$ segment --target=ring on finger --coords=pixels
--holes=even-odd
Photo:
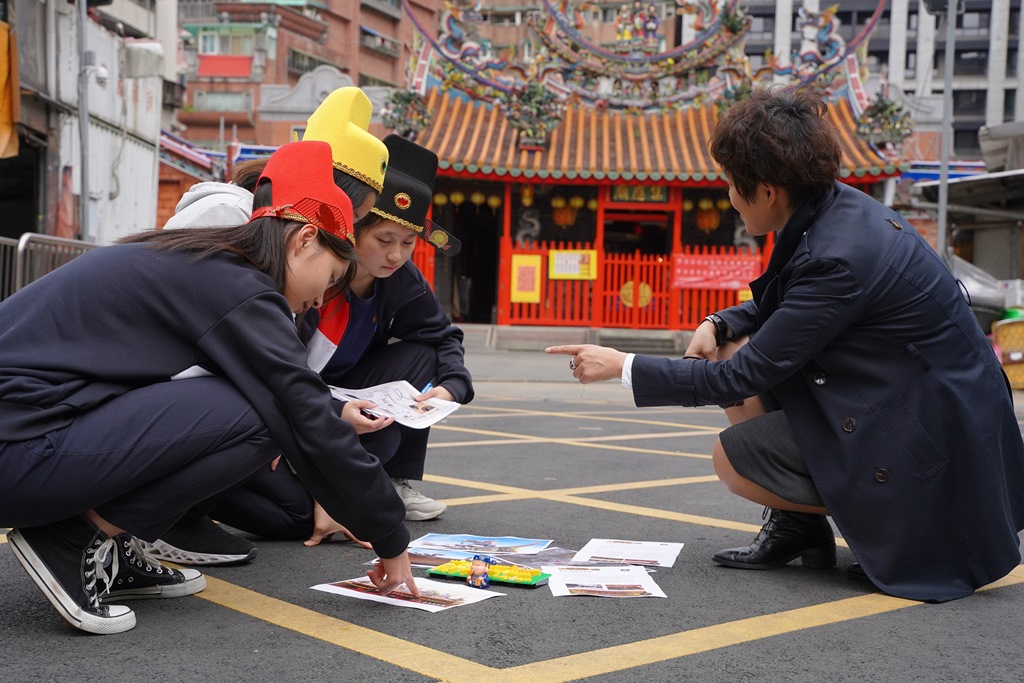
[[[569,361],[569,366],[571,370],[575,370],[577,367],[577,365],[575,361],[575,358],[571,358]]]

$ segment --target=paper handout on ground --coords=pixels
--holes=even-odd
[[[446,534],[430,533],[410,542],[408,549],[411,563],[415,566],[439,566],[451,560],[472,560],[474,555],[490,555],[500,559],[503,563],[533,566],[539,568],[537,563],[532,562],[532,557],[549,546],[552,541],[544,539],[530,539],[515,537],[489,537],[466,534]]]
[[[514,537],[489,537],[466,534],[445,534],[431,533],[409,542],[409,554],[429,554],[450,559],[464,559],[465,554],[508,555],[535,555],[552,543],[551,539],[533,539]]]
[[[553,596],[577,596],[581,595],[622,598],[637,597],[667,597],[643,567],[627,565],[625,566],[603,567],[544,566],[541,571],[551,575],[548,584]]]
[[[611,539],[591,539],[574,557],[573,562],[589,562],[620,563],[634,565],[668,567],[672,567],[684,543],[647,542]]]
[[[500,559],[522,566],[539,569],[544,566],[594,565],[601,563],[585,562],[575,562],[574,559],[578,551],[554,546],[550,546],[536,554],[512,558],[512,561],[506,555]]]
[[[413,566],[428,567],[434,567],[442,565],[451,560],[462,560],[471,561],[477,553],[456,551],[441,549],[419,548],[410,546],[408,549],[410,562]],[[376,557],[364,564],[370,565],[374,564],[380,559]]]
[[[608,564],[606,563],[582,563],[572,561],[578,551],[558,547],[550,546],[534,554],[506,554],[490,552],[490,556],[499,559],[501,563],[523,567],[538,569],[545,565],[565,565]],[[435,567],[443,564],[451,560],[462,560],[471,561],[475,555],[481,554],[482,551],[470,552],[434,548],[416,547],[410,545],[409,549],[410,561],[415,566]],[[375,557],[364,564],[373,565],[379,558]]]
[[[409,382],[402,380],[360,389],[350,389],[330,386],[331,393],[336,399],[344,401],[359,399],[373,401],[377,407],[369,411],[386,417],[394,417],[397,422],[411,428],[420,429],[428,427],[442,420],[460,407],[459,403],[433,398],[423,401],[416,401],[415,397],[421,394]]]
[[[358,578],[313,586],[312,589],[367,600],[432,612],[436,612],[481,601],[506,594],[487,590],[483,590],[464,585],[418,578],[414,581],[421,594],[419,598],[414,597],[403,584],[386,595],[379,593],[367,576]]]

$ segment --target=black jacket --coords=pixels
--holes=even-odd
[[[472,378],[464,362],[463,331],[452,324],[421,273],[411,261],[407,261],[400,269],[389,277],[376,279],[377,327],[366,354],[389,344],[392,339],[419,342],[437,349],[437,376],[434,382],[435,386],[443,386],[450,391],[456,402],[464,404],[470,402],[474,396]],[[301,325],[301,337],[307,341],[315,335],[320,319],[319,311],[309,311]],[[323,377],[330,384],[338,380],[325,370]],[[310,349],[318,346],[310,343]]]
[[[636,405],[723,404],[773,389],[785,413],[817,489],[846,541],[875,584],[895,596],[940,601],[960,597],[1007,574],[1020,560],[1018,531],[1024,528],[1024,445],[1001,367],[949,270],[906,219],[857,190],[838,183],[819,204],[799,207],[780,234],[766,273],[751,285],[754,299],[719,313],[738,335],[757,334],[727,362],[636,358],[632,369]]]
[[[0,440],[19,441],[46,434],[70,423],[77,415],[136,388],[161,383],[194,366],[230,380],[251,403],[304,484],[331,516],[371,543],[380,557],[395,557],[406,548],[410,536],[403,522],[405,508],[376,457],[366,452],[350,425],[333,410],[328,386],[306,364],[306,349],[298,337],[289,306],[270,277],[237,257],[225,254],[198,261],[187,253],[158,251],[145,243],[104,247],[82,255],[0,303]]]

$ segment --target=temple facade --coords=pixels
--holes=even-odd
[[[898,151],[912,125],[899,105],[866,93],[856,51],[873,27],[848,42],[839,37],[833,9],[819,11],[815,3],[805,2],[805,39],[799,52],[753,71],[742,50],[749,22],[738,2],[624,3],[614,15],[585,3],[541,1],[538,10],[524,17],[530,34],[503,50],[475,31],[476,2],[449,2],[437,37],[420,25],[420,47],[409,68],[409,86],[389,101],[384,122],[436,152],[441,160],[432,216],[463,240],[463,252],[453,260],[418,252],[415,258],[456,320],[514,325],[568,325],[676,330],[693,329],[707,313],[742,300],[770,252],[772,243],[750,237],[728,200],[725,180],[706,146],[719,113],[757,87],[814,87],[829,102],[829,117],[840,132],[844,153],[842,181],[881,195],[880,184],[905,170]],[[660,28],[671,14],[681,26],[669,43]]]

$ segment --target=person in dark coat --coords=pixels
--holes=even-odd
[[[380,196],[369,214],[355,224],[357,264],[352,282],[344,293],[303,317],[299,335],[308,344],[307,362],[330,385],[356,390],[403,379],[422,392],[416,400],[435,398],[466,404],[475,396],[471,376],[464,363],[463,330],[452,324],[423,276],[410,259],[417,244],[425,242],[442,255],[454,256],[462,246],[458,239],[427,218],[433,195],[438,159],[433,152],[399,136],[390,134],[383,140],[391,159]],[[221,522],[264,537],[303,540],[307,546],[314,546],[340,532],[352,540],[358,540],[316,502],[305,485],[287,467],[265,468],[221,498],[209,513]],[[380,460],[406,507],[406,521],[431,520],[446,512],[446,505],[415,490],[408,480],[423,480],[430,428],[416,429],[394,423],[393,418],[356,415],[351,420],[365,448]],[[367,401],[352,402],[370,410],[375,406]]]
[[[547,352],[569,354],[573,375],[583,383],[619,377],[633,392],[636,406],[724,404],[732,426],[721,433],[712,453],[715,471],[730,491],[770,509],[770,517],[750,546],[723,550],[712,558],[721,566],[772,570],[800,557],[808,567],[833,567],[836,563],[835,537],[825,515],[830,515],[860,564],[850,568],[890,595],[939,602],[963,597],[1009,573],[1021,560],[1019,532],[1024,526],[1024,448],[1006,376],[952,274],[919,233],[901,216],[856,189],[837,182],[842,154],[835,129],[824,118],[826,105],[807,92],[758,93],[731,107],[720,119],[710,144],[712,154],[728,175],[730,199],[754,237],[780,231],[766,272],[751,284],[752,300],[709,316],[697,329],[682,360],[633,355],[594,345],[551,347]]]
[[[383,593],[403,583],[417,594],[406,549],[410,536],[404,523],[405,507],[377,458],[363,449],[351,424],[339,416],[328,387],[306,363],[306,349],[297,334],[293,316],[322,305],[326,292],[345,287],[351,277],[353,209],[348,196],[334,184],[330,145],[310,140],[282,146],[269,160],[255,191],[260,207],[245,225],[205,230],[150,231],[126,238],[124,243],[90,251],[0,302],[0,527],[11,527],[7,543],[36,586],[71,626],[93,633],[120,633],[136,626],[135,613],[119,601],[143,597],[179,597],[201,591],[206,583],[199,571],[165,568],[140,545],[158,538],[195,504],[239,483],[283,452],[297,475],[329,513],[371,543],[382,560],[368,574]]]
[[[334,182],[350,199],[355,222],[365,217],[373,207],[382,188],[389,161],[388,148],[368,130],[372,114],[372,103],[361,89],[347,85],[330,93],[308,119],[302,141],[320,141],[330,146]],[[255,543],[216,524],[209,515],[223,497],[219,494],[198,504],[153,542],[143,541],[143,548],[154,558],[182,564],[209,566],[247,563],[257,556],[258,549]],[[256,180],[267,163],[267,159],[254,159],[235,166],[231,184],[203,183],[193,187],[179,203],[176,215],[164,228],[212,228],[233,226],[227,219],[238,216],[239,207],[246,210],[242,214],[247,220],[250,206],[260,207],[266,196],[249,196],[247,204],[238,202],[246,189],[255,190]],[[296,500],[281,498],[279,507],[286,521],[306,507],[304,496]],[[349,422],[359,411],[346,404],[339,412]],[[276,472],[282,459],[278,458],[255,476],[260,480],[265,472]],[[384,428],[382,423],[372,427],[357,427],[360,433]],[[286,464],[280,471],[294,474],[294,468]],[[300,322],[309,312],[296,317]],[[383,461],[382,455],[374,452],[374,456]],[[260,484],[254,481],[253,488],[258,490]]]

